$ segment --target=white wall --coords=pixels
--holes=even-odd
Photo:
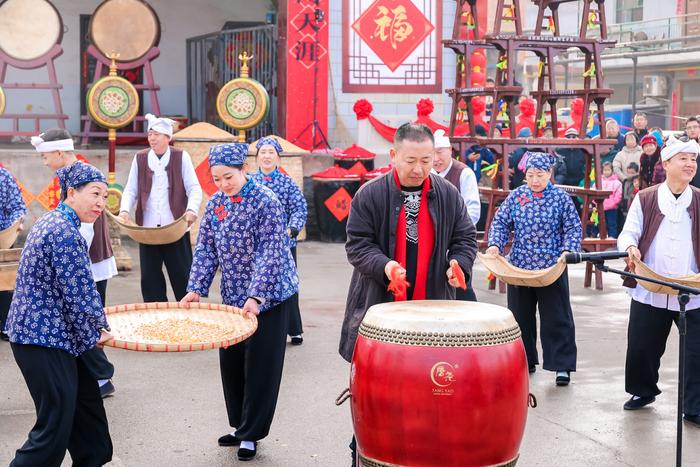
[[[160,55],[153,63],[155,81],[162,87],[158,96],[162,114],[168,115],[187,114],[185,47],[187,38],[220,30],[226,21],[264,21],[266,12],[274,9],[270,0],[148,0],[150,4],[159,16],[161,25]],[[64,53],[55,60],[59,82],[65,86],[61,91],[64,112],[69,116],[68,127],[71,132],[79,131],[80,107],[80,56],[79,18],[81,14],[91,14],[102,0],[52,0],[62,17],[65,31],[62,42]],[[30,111],[34,113],[54,113],[53,102],[49,91],[25,91],[7,90],[7,113],[13,113]],[[48,82],[47,68],[32,70],[19,70],[9,67],[6,82]],[[7,130],[11,128],[8,120],[0,120],[0,129]],[[144,92],[145,110],[150,110],[148,95]],[[55,121],[47,121],[41,125],[44,129],[55,125]],[[23,128],[33,129],[33,121],[23,123]]]
[[[391,124],[397,121],[415,120],[416,116],[416,104],[419,99],[427,97],[433,100],[435,108],[432,118],[439,122],[446,123],[449,119],[451,101],[444,92],[437,94],[388,94],[342,93],[342,2],[338,0],[330,0],[330,32],[329,47],[330,51],[329,114],[328,131],[329,143],[333,146],[347,147],[355,142],[361,145],[366,144],[358,140],[358,123],[352,108],[355,102],[363,97],[373,104],[373,116]],[[443,60],[442,73],[443,90],[454,87],[456,61],[454,52],[444,49],[440,46]],[[442,38],[451,38],[456,5],[454,1],[443,1]]]

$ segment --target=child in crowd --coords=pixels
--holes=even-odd
[[[609,237],[616,238],[618,233],[617,222],[617,210],[622,198],[622,184],[613,172],[612,162],[605,162],[602,166],[602,174],[601,181],[603,190],[612,192],[610,196],[604,200],[603,205],[608,235]]]

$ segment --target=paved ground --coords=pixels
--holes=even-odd
[[[606,276],[604,293],[582,289],[583,265],[571,267],[572,301],[577,324],[579,367],[569,388],[555,388],[552,373],[539,370],[531,379],[531,391],[538,397],[539,407],[530,410],[519,466],[573,465],[578,466],[669,466],[675,463],[675,425],[677,333],[673,331],[662,366],[662,394],[651,409],[634,413],[622,411],[625,395],[623,374],[628,300],[615,276]],[[342,246],[310,242],[298,247],[302,284],[301,304],[306,329],[304,346],[288,347],[279,404],[270,436],[260,444],[258,459],[251,465],[270,466],[349,466],[347,444],[352,433],[348,405],[337,408],[333,400],[347,385],[348,367],[336,352],[350,272]],[[237,466],[234,448],[219,448],[215,439],[228,430],[215,351],[174,354],[147,354],[107,349],[110,358],[116,366],[116,395],[105,402],[115,449],[113,466]],[[0,341],[0,465],[7,465],[34,421],[34,407],[7,344]],[[138,270],[111,281],[108,292],[109,305],[140,301]],[[686,428],[684,465],[700,465],[700,429]],[[506,296],[485,289],[485,270],[478,264],[474,282],[480,301],[504,305]]]

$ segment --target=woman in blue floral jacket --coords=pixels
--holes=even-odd
[[[271,190],[246,178],[244,165],[249,146],[241,143],[216,145],[210,150],[209,161],[212,177],[219,190],[208,202],[198,236],[186,295],[182,302],[193,302],[207,296],[217,269],[221,268],[221,293],[224,304],[238,307],[258,317],[258,328],[254,335],[244,342],[220,351],[220,363],[225,400],[230,424],[236,430],[219,438],[219,445],[226,446],[240,445],[237,456],[241,460],[250,460],[256,456],[257,441],[267,436],[274,414],[281,378],[285,351],[290,299],[298,290],[298,278],[290,250],[286,219],[281,203]]]
[[[17,450],[12,466],[60,466],[68,449],[74,465],[97,466],[105,464],[112,459],[112,446],[105,412],[97,383],[80,357],[84,352],[111,339],[100,297],[92,276],[86,243],[79,231],[81,222],[92,223],[100,216],[105,206],[107,191],[106,177],[97,169],[85,163],[76,163],[57,171],[62,191],[68,195],[54,210],[42,216],[29,232],[20,260],[15,291],[6,326],[15,359],[23,375],[36,408],[37,421],[23,446]]]
[[[284,209],[287,226],[287,232],[290,238],[290,249],[295,262],[297,264],[297,236],[304,227],[307,219],[307,204],[303,194],[292,178],[280,171],[278,167],[280,154],[283,150],[276,138],[267,137],[260,139],[256,145],[256,160],[259,170],[251,175],[251,179],[269,188],[276,194]],[[295,294],[290,300],[288,336],[290,336],[292,345],[301,345],[303,341],[303,327],[300,312],[298,294]]]
[[[0,164],[0,230],[4,230],[12,226],[15,222],[26,214],[27,209],[19,187],[15,179],[11,173]],[[12,299],[12,291],[0,291],[0,339],[7,340],[7,335],[2,331]]]
[[[487,254],[503,253],[512,233],[512,246],[508,256],[510,263],[517,267],[532,270],[548,268],[554,265],[563,252],[579,251],[582,237],[582,229],[579,216],[569,195],[550,183],[551,171],[555,159],[551,154],[530,152],[526,164],[526,183],[512,191],[499,208],[489,229]],[[546,287],[508,286],[508,307],[513,313],[521,329],[530,371],[534,372],[538,361],[537,346],[536,308],[539,304],[541,338],[543,351],[543,368],[556,372],[556,384],[562,387],[569,384],[571,372],[576,370],[576,356],[575,329],[569,294],[568,276],[566,270],[554,283]]]

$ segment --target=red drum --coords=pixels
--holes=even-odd
[[[517,462],[528,411],[528,380],[527,363],[520,330],[510,311],[503,307],[481,303],[450,301],[413,301],[379,304],[369,309],[360,327],[352,361],[350,381],[352,418],[361,464],[367,466],[512,466]]]

